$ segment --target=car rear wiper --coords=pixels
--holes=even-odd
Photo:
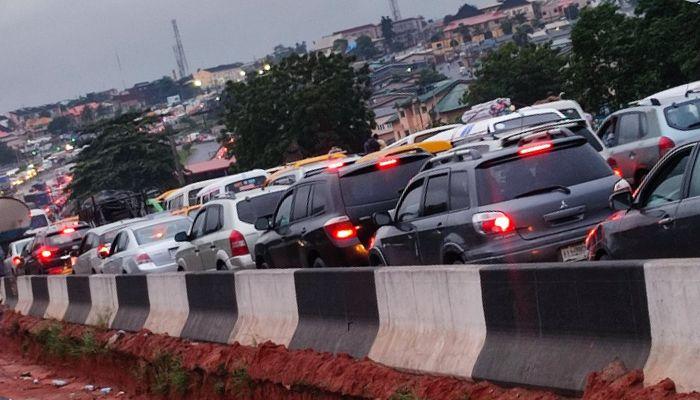
[[[691,129],[695,128],[700,127],[700,121],[693,123],[687,126],[685,129]]]
[[[513,198],[516,199],[550,192],[559,191],[568,195],[572,192],[568,187],[560,185],[554,185],[529,191],[518,195]]]

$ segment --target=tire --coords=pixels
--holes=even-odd
[[[312,264],[312,268],[326,268],[327,266],[325,262],[319,257],[318,257],[316,258],[315,258],[313,263]]]
[[[268,263],[265,260],[264,256],[260,255],[256,255],[255,260],[256,258],[256,269],[270,269],[270,267]]]
[[[608,255],[609,254],[604,253],[600,255],[595,259],[598,261],[609,261],[613,259]]]

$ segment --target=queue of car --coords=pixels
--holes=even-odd
[[[695,243],[700,197],[700,92],[692,89],[665,91],[611,115],[595,133],[579,105],[570,100],[528,107],[504,116],[412,134],[404,145],[392,145],[368,155],[351,155],[335,151],[268,170],[256,170],[185,186],[160,196],[167,212],[94,228],[78,223],[71,226],[56,224],[38,230],[34,239],[12,243],[5,266],[30,273],[65,273],[71,264],[73,273],[141,273],[259,268],[373,266],[569,261],[690,256],[700,255]]]

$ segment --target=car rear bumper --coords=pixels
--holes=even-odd
[[[255,269],[256,267],[255,263],[251,255],[247,254],[248,255],[237,256],[229,258],[226,262],[226,266],[229,270],[248,269]]]
[[[548,262],[556,262],[563,261],[561,255],[561,249],[570,246],[583,245],[587,234],[594,225],[543,237],[531,240],[526,240],[519,238],[512,241],[505,241],[501,243],[491,243],[487,246],[476,248],[473,252],[464,252],[464,257],[467,262],[477,264],[496,264],[519,263]]]
[[[147,263],[138,265],[138,272],[146,274],[156,273],[171,272],[177,272],[177,264],[174,262],[170,263],[161,265],[157,265],[153,263]]]

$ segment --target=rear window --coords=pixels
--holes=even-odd
[[[115,230],[109,231],[100,236],[100,243],[103,244],[108,244],[113,242],[121,227],[116,229]]]
[[[65,231],[56,232],[51,234],[47,236],[47,244],[53,246],[59,246],[75,242],[82,240],[83,237],[88,229],[88,227],[76,227],[69,233],[65,233]]]
[[[571,119],[583,119],[583,117],[576,109],[572,108],[567,108],[569,109],[561,109],[557,110],[560,111],[566,118]]]
[[[239,220],[246,223],[253,224],[257,218],[274,214],[275,209],[280,199],[284,193],[284,191],[279,191],[254,197],[244,201],[239,202],[236,206]]]
[[[554,113],[543,113],[545,114],[540,114],[525,116],[501,122],[495,124],[495,132],[507,131],[524,127],[534,126],[561,120],[562,118],[558,115]]]
[[[367,172],[345,176],[340,179],[340,185],[343,198],[347,206],[354,206],[381,202],[399,198],[401,192],[405,187],[411,178],[417,174],[427,159],[422,157],[417,159],[400,159],[397,165],[379,169],[370,170]]]
[[[569,129],[574,133],[579,136],[584,137],[591,146],[598,152],[604,150],[600,142],[592,131],[586,126],[580,126],[578,127],[573,127]]]
[[[134,233],[137,243],[140,245],[151,243],[172,238],[179,232],[187,231],[190,227],[190,223],[189,219],[182,219],[156,224],[135,230]]]
[[[260,176],[258,177],[250,178],[228,184],[225,188],[225,191],[229,193],[237,193],[262,187],[262,186],[265,181],[266,177],[264,176]]]
[[[664,111],[667,122],[670,127],[681,130],[700,129],[700,99],[696,99],[691,101],[667,107]]]
[[[577,147],[561,149],[537,155],[520,158],[482,168],[476,169],[476,175],[479,205],[485,205],[512,200],[525,193],[554,186],[561,186],[568,187],[612,175],[612,170],[591,146],[583,145]]]
[[[39,228],[48,226],[48,221],[46,216],[42,214],[40,215],[36,215],[31,217],[30,227],[29,229],[31,230]]]

